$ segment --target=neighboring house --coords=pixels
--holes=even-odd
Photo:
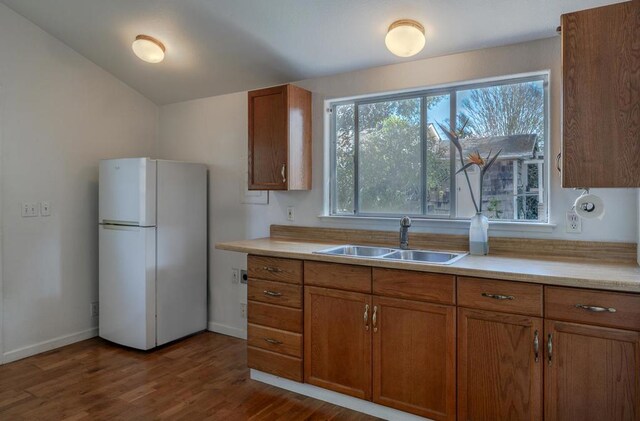
[[[463,139],[462,144],[465,155],[477,151],[482,157],[502,151],[497,160],[486,175],[484,180],[483,211],[490,218],[511,220],[520,219],[537,220],[539,215],[545,215],[543,183],[544,172],[543,168],[544,158],[539,146],[536,133],[518,135]],[[455,198],[456,214],[460,217],[471,216],[475,213],[464,174],[460,173],[456,177],[456,193]],[[448,212],[450,204],[448,187],[445,192],[438,195],[443,199],[441,203],[430,201],[430,213],[436,214],[440,211]],[[479,171],[474,167],[470,167],[469,176],[477,198],[479,188]],[[435,129],[430,125],[428,135],[440,137]],[[450,160],[449,148],[442,155],[442,160]]]

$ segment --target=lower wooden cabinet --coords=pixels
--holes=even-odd
[[[373,402],[436,420],[456,420],[455,357],[455,318],[455,307],[407,300],[373,296],[373,309],[376,319],[372,324],[373,344]]]
[[[305,287],[304,368],[305,382],[318,386],[437,420],[455,420],[455,307],[407,300],[373,296],[366,294],[316,287]]]
[[[630,331],[549,320],[545,320],[545,421],[573,420],[592,421],[608,420],[606,421],[640,420],[640,332]]]
[[[503,420],[541,420],[543,410],[542,403],[543,345],[544,347],[543,323],[541,318],[461,308],[458,311],[458,420],[488,421]]]
[[[371,295],[316,287],[304,287],[304,378],[307,383],[363,399],[371,400],[371,348],[370,321],[372,316]]]

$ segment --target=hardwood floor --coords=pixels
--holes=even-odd
[[[369,416],[251,380],[246,365],[246,341],[206,332],[150,352],[135,351],[116,346],[98,338],[90,339],[16,362],[0,366],[0,420],[152,420],[159,419],[184,420],[375,420]]]

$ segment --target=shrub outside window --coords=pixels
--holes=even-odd
[[[332,215],[381,216],[410,215],[414,217],[442,219],[468,218],[475,213],[464,174],[458,172],[460,163],[457,152],[439,126],[457,128],[465,155],[477,151],[483,156],[501,150],[499,158],[486,175],[483,187],[483,213],[492,220],[548,222],[547,194],[548,136],[548,78],[546,74],[428,90],[342,101],[331,102],[331,178],[330,207]],[[479,171],[469,173],[474,193],[480,188]]]

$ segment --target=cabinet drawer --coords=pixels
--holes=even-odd
[[[302,284],[302,261],[298,260],[249,255],[247,259],[248,277],[297,284]]]
[[[412,271],[388,269],[373,268],[373,293],[377,295],[404,298],[415,300],[429,301],[447,304],[455,304],[455,276],[451,275],[428,273]]]
[[[298,333],[302,333],[303,320],[301,309],[296,309],[249,300],[248,303],[248,322],[254,324],[266,326]]]
[[[458,306],[498,311],[503,312],[528,315],[542,317],[543,313],[543,289],[542,285],[496,280],[492,280],[480,278],[458,277],[457,286],[458,284]]]
[[[247,338],[249,346],[265,349],[275,352],[284,354],[295,357],[302,358],[302,335],[298,333],[294,333],[249,323],[248,326],[248,333]]]
[[[640,295],[559,287],[545,287],[545,318],[576,322],[635,330],[640,332]]]
[[[251,278],[248,282],[248,286],[247,295],[249,300],[259,301],[268,303],[281,305],[296,308],[302,308],[302,295],[303,291],[301,286],[277,282],[260,280]]]
[[[305,261],[304,273],[305,285],[311,285],[351,291],[369,293],[371,292],[371,268],[369,267],[341,264],[319,262]]]
[[[276,353],[251,346],[247,346],[247,362],[249,367],[268,373],[300,382],[303,382],[303,367],[301,359]]]

